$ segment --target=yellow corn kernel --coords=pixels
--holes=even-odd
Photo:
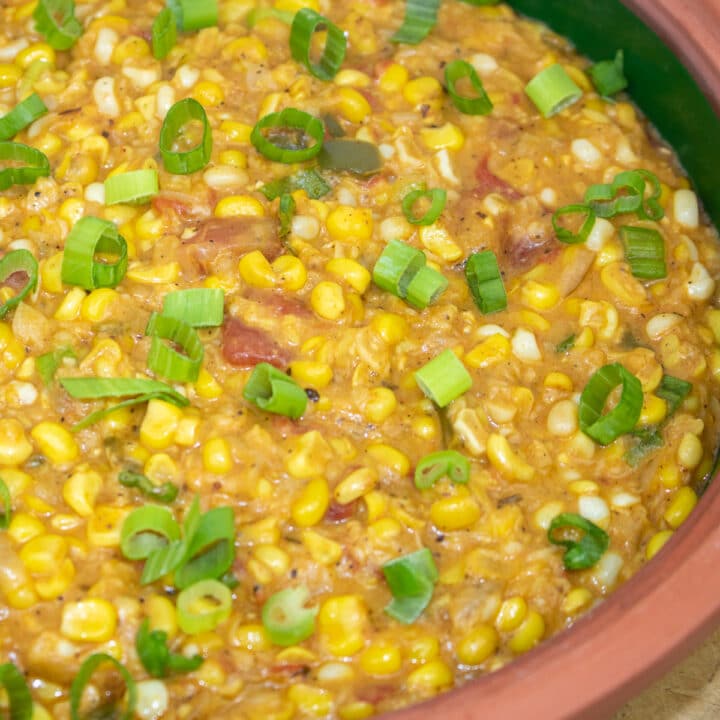
[[[559,372],[551,372],[544,378],[544,383],[545,387],[565,390],[569,392],[573,391],[573,383],[571,378],[567,374]],[[467,363],[467,357],[465,359]]]
[[[373,227],[372,212],[368,209],[345,205],[339,205],[328,214],[326,221],[326,227],[332,238],[339,240],[355,240],[363,242],[368,240],[372,237]]]
[[[195,386],[195,390],[200,397],[207,399],[215,399],[221,396],[223,392],[222,388],[215,378],[205,369],[201,367]]]
[[[54,567],[52,575],[46,575],[36,578],[34,582],[37,594],[44,600],[49,600],[57,598],[65,593],[70,586],[75,576],[75,568],[73,563],[69,558],[65,558],[64,560]]]
[[[336,656],[347,656],[354,655],[364,646],[367,621],[367,609],[361,595],[342,595],[328,598],[323,602],[317,617],[318,631],[321,643],[327,651]]]
[[[590,606],[593,597],[591,592],[585,588],[581,587],[575,587],[567,594],[562,603],[561,610],[567,615],[574,615],[582,611]]]
[[[10,492],[12,498],[16,497],[22,494],[32,486],[33,479],[29,474],[15,468],[6,468],[2,468],[2,477]]]
[[[272,262],[272,270],[275,275],[274,282],[280,287],[287,290],[296,291],[302,289],[305,285],[307,281],[307,270],[301,259],[292,255],[281,255]]]
[[[43,534],[32,539],[21,548],[19,555],[26,569],[31,573],[39,575],[49,575],[55,571],[66,557],[69,548],[67,539],[63,536],[52,534]]]
[[[497,629],[501,632],[510,632],[518,628],[525,618],[527,614],[528,610],[527,604],[524,598],[520,596],[514,596],[503,601],[495,621]]]
[[[374,443],[367,448],[367,453],[376,463],[389,469],[398,475],[405,476],[409,472],[410,466],[410,460],[403,452],[389,445],[382,443]]]
[[[2,63],[0,66],[0,88],[8,88],[15,87],[22,77],[22,71],[18,66],[9,64]]]
[[[333,376],[332,368],[329,364],[315,361],[292,361],[289,366],[291,376],[302,386],[317,389],[322,389],[328,386],[332,380]]]
[[[373,676],[382,676],[396,673],[401,667],[402,663],[402,659],[400,651],[397,645],[384,641],[378,641],[370,644],[362,653],[359,660],[362,670],[367,674]]]
[[[363,499],[365,503],[367,511],[367,518],[368,522],[373,522],[382,516],[387,511],[387,497],[382,492],[376,491],[372,491],[365,495]]]
[[[327,464],[331,460],[332,452],[327,442],[318,431],[311,431],[304,434],[297,439],[295,447],[286,461],[286,467],[289,473],[297,478],[306,478],[323,473]]]
[[[373,490],[378,480],[377,472],[371,468],[359,468],[351,473],[340,482],[336,487],[334,491],[334,498],[341,504],[347,504],[363,496],[367,493]]]
[[[224,120],[220,125],[220,130],[229,142],[238,143],[249,143],[253,127],[252,125],[228,120]]]
[[[674,533],[672,530],[665,530],[657,533],[652,536],[649,541],[646,548],[646,557],[649,561],[660,551],[667,541],[671,538]]]
[[[335,320],[339,318],[345,310],[345,300],[341,286],[336,283],[329,281],[321,281],[312,290],[310,299],[312,308],[320,317],[330,320]]]
[[[371,322],[371,326],[383,340],[389,345],[395,345],[407,336],[409,328],[407,322],[402,316],[393,313],[381,312],[374,316]]]
[[[106,320],[110,313],[110,307],[119,299],[119,294],[114,289],[108,288],[100,288],[93,291],[88,295],[83,298],[80,313],[83,319],[96,323]]]
[[[327,690],[302,683],[290,685],[287,695],[288,699],[295,704],[299,712],[304,716],[322,718],[330,716],[333,706],[332,696]]]
[[[164,631],[170,640],[176,636],[178,630],[176,610],[174,604],[166,597],[162,595],[152,595],[145,604],[145,607],[149,621],[150,629]]]
[[[356,701],[343,706],[339,708],[338,713],[341,720],[365,720],[376,714],[375,707],[370,703],[362,701]]]
[[[364,408],[364,413],[367,419],[373,423],[380,423],[387,419],[394,411],[397,406],[397,402],[395,394],[391,389],[383,387],[372,388],[368,393]]]
[[[75,602],[68,602],[63,605],[60,630],[61,634],[70,640],[81,642],[105,642],[111,639],[115,634],[117,622],[117,611],[114,605],[106,600],[99,598],[87,598],[87,599]]]
[[[61,279],[61,269],[64,253],[61,251],[40,262],[40,276],[42,288],[49,292],[57,294],[63,292],[63,287]]]
[[[261,651],[268,650],[273,646],[265,631],[261,624],[244,624],[236,627],[232,633],[232,644],[237,647],[250,651]]]
[[[241,169],[247,168],[247,156],[242,152],[238,150],[226,150],[219,153],[218,158],[219,164],[225,165]]]
[[[429,149],[438,151],[443,149],[454,150],[459,150],[463,147],[465,139],[462,130],[453,124],[449,122],[438,128],[424,128],[420,131],[420,135],[423,142]]]
[[[92,513],[99,493],[103,484],[102,476],[97,472],[85,469],[80,469],[74,473],[64,484],[63,489],[63,497],[65,501],[76,513],[82,517],[89,517]]]
[[[209,438],[204,445],[202,453],[203,463],[204,468],[209,472],[217,474],[224,474],[230,471],[233,467],[234,463],[229,443],[225,438],[219,437]]]
[[[122,65],[124,61],[128,59],[146,57],[151,54],[150,48],[147,42],[139,36],[131,35],[119,43],[115,48],[112,55],[112,62],[118,65]]]
[[[418,235],[421,242],[425,248],[448,263],[454,262],[460,259],[464,254],[463,250],[459,246],[452,238],[446,229],[440,225],[436,224],[421,226],[418,231]]]
[[[14,513],[7,531],[8,535],[18,544],[23,544],[45,532],[45,527],[39,519],[32,515],[20,512],[22,513]]]
[[[647,302],[647,294],[645,288],[642,283],[631,275],[629,268],[625,263],[617,262],[605,265],[600,272],[600,279],[605,286],[612,294],[616,298],[621,302],[632,307],[639,307]]]
[[[270,264],[260,250],[255,250],[243,255],[239,262],[239,271],[242,278],[245,282],[254,287],[267,288],[274,287],[275,282],[275,278],[273,270]]]
[[[419,105],[438,98],[442,96],[442,86],[434,77],[428,76],[422,76],[407,82],[402,89],[403,96],[407,102],[413,105]]]
[[[576,336],[574,344],[574,347],[580,349],[586,349],[590,348],[594,345],[595,339],[593,330],[588,327],[584,327]]]
[[[701,440],[694,434],[689,432],[684,434],[680,441],[677,451],[677,460],[679,465],[689,470],[695,469],[701,462],[703,455],[703,448]]]
[[[554,285],[541,283],[534,280],[530,280],[523,284],[521,291],[521,301],[526,305],[536,310],[546,310],[555,306],[560,298],[559,290]]]
[[[300,494],[292,503],[290,514],[295,524],[302,527],[308,527],[319,523],[328,508],[329,500],[329,490],[327,482],[322,476],[311,480],[303,489]]]
[[[154,484],[159,485],[165,482],[171,482],[177,478],[177,466],[173,459],[165,453],[153,453],[146,461],[143,468],[144,473]]]
[[[74,320],[78,318],[81,310],[82,304],[86,297],[86,292],[81,288],[75,287],[69,290],[53,315],[54,319],[65,322]]]
[[[537,611],[531,610],[527,615],[508,643],[508,647],[516,654],[523,653],[533,648],[542,638],[545,632],[545,623],[543,618]]]
[[[696,494],[692,488],[686,486],[678,489],[663,516],[665,520],[671,528],[676,529],[685,521],[697,503],[698,499]]]
[[[351,87],[340,87],[335,92],[337,111],[344,117],[351,122],[356,123],[362,122],[371,112],[371,108],[365,97],[359,92]]]
[[[148,404],[145,416],[140,427],[140,441],[147,447],[154,450],[159,450],[167,448],[173,443],[176,430],[183,415],[182,409],[161,400],[153,399]]]
[[[277,576],[282,576],[290,569],[290,556],[282,549],[274,545],[257,545],[252,552],[252,556],[267,567]]]
[[[45,421],[36,425],[31,431],[31,436],[35,441],[40,451],[54,464],[61,464],[71,462],[79,456],[79,450],[73,435],[64,427],[56,422]]]
[[[384,92],[391,94],[396,94],[400,92],[408,82],[408,70],[403,66],[394,62],[383,72],[378,81],[380,89]]]
[[[84,215],[85,207],[84,202],[78,198],[69,198],[63,202],[58,211],[58,216],[67,222],[72,226]]]
[[[488,436],[486,447],[488,458],[493,466],[499,471],[505,475],[521,482],[529,482],[534,478],[535,472],[534,468],[519,457],[512,449],[509,443],[505,437],[497,433],[492,433]]]
[[[432,504],[430,510],[430,516],[433,523],[437,528],[443,531],[457,530],[470,527],[480,518],[480,506],[464,488],[453,495],[439,499]]]
[[[0,419],[0,465],[20,465],[28,459],[34,450],[27,438],[23,427],[19,421],[11,418]]]
[[[60,137],[53,133],[48,132],[43,134],[38,138],[34,139],[31,144],[37,149],[39,150],[49,157],[51,157],[59,152],[63,147],[63,142]]]
[[[88,518],[87,533],[88,542],[92,545],[98,547],[115,547],[119,546],[121,529],[125,519],[132,509],[131,507],[96,506],[94,513]]]
[[[681,474],[680,469],[676,463],[668,463],[661,466],[658,471],[658,478],[664,487],[669,488],[675,488],[680,484],[681,478]]]
[[[176,282],[180,274],[180,267],[178,262],[171,262],[166,264],[152,265],[137,264],[127,271],[127,278],[135,282],[143,284],[170,284]]]
[[[262,203],[254,197],[249,195],[236,195],[225,197],[219,201],[215,208],[214,213],[216,217],[224,218],[231,217],[263,217],[265,214],[265,209]]]
[[[192,88],[192,97],[205,107],[216,107],[224,102],[225,94],[221,86],[217,83],[210,81],[201,80]]]
[[[341,279],[345,280],[350,286],[360,294],[363,294],[367,288],[371,280],[371,274],[366,268],[355,260],[348,258],[334,258],[327,262],[325,269],[329,272]]]
[[[667,402],[663,399],[653,394],[645,394],[640,417],[638,424],[644,426],[658,424],[664,419],[667,413]]]
[[[301,538],[303,543],[310,554],[314,561],[320,564],[329,566],[334,564],[339,561],[342,555],[343,549],[342,545],[310,529],[307,529],[302,532]]]
[[[422,692],[432,694],[442,689],[449,687],[453,684],[453,673],[446,663],[440,659],[434,659],[414,670],[407,676],[406,683],[409,690],[417,692]]]
[[[134,228],[138,238],[142,240],[154,241],[160,238],[164,231],[164,222],[163,217],[158,215],[154,210],[149,210],[138,217],[134,224]]]
[[[264,43],[258,38],[254,36],[247,36],[235,39],[223,48],[222,53],[223,57],[228,58],[237,58],[249,60],[253,62],[260,63],[268,58],[268,50]],[[224,121],[225,124],[231,121]],[[232,123],[236,125],[241,123]]]
[[[480,665],[492,655],[496,651],[499,640],[497,633],[490,625],[482,624],[469,631],[456,646],[456,654],[459,661],[465,665]]]
[[[585,73],[578,68],[572,65],[564,65],[562,66],[578,87],[585,92],[590,92],[594,89]]]
[[[48,64],[54,67],[56,60],[56,55],[54,49],[46,43],[35,43],[30,45],[26,48],[19,52],[15,58],[15,64],[19,67],[25,70],[29,68],[33,63],[39,60]]]
[[[509,358],[511,353],[511,344],[509,339],[500,333],[495,333],[476,346],[465,355],[464,360],[465,364],[472,368],[486,368]]]

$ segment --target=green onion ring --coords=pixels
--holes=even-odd
[[[403,198],[401,206],[406,219],[410,224],[417,225],[428,226],[435,222],[440,216],[445,206],[447,198],[447,193],[444,189],[436,188],[427,190],[421,189],[417,189],[410,192]],[[414,205],[422,198],[427,198],[431,204],[427,211],[421,216],[414,215]]]
[[[300,110],[293,108],[287,108],[284,110],[264,116],[254,127],[251,134],[251,142],[260,153],[271,160],[288,164],[310,160],[318,154],[323,147],[324,129],[322,121]],[[278,144],[264,134],[263,130],[268,130],[280,132],[289,131],[297,135],[302,134],[303,148],[288,147]],[[304,144],[308,136],[315,142],[308,147]]]
[[[34,256],[27,249],[18,249],[8,252],[0,261],[0,286],[12,275],[16,273],[24,273],[27,277],[27,283],[13,296],[0,305],[0,319],[4,318],[10,310],[14,309],[21,301],[36,289],[38,280],[38,263]]]
[[[83,692],[97,668],[101,665],[107,663],[111,663],[124,680],[127,690],[127,705],[124,713],[120,716],[120,720],[130,720],[134,717],[138,694],[136,684],[130,673],[123,664],[111,655],[104,653],[94,653],[85,659],[71,685],[70,692],[70,706],[71,720],[81,720],[80,709]]]
[[[202,105],[192,98],[186,98],[172,105],[165,118],[161,128],[159,145],[165,169],[172,174],[190,174],[204,168],[210,160],[213,144],[211,128],[205,111]],[[187,151],[174,150],[174,145],[182,134],[183,129],[193,121],[199,121],[202,126],[202,137],[199,143]]]
[[[177,597],[177,614],[179,629],[188,634],[195,634],[213,630],[230,616],[232,608],[232,595],[230,589],[218,580],[206,578],[185,589]]]
[[[347,42],[343,31],[328,19],[310,8],[304,6],[295,15],[291,26],[290,45],[292,57],[301,64],[316,78],[327,81],[332,80],[339,70],[345,57]],[[318,28],[324,28],[327,33],[326,43],[318,63],[314,63],[310,57],[313,35]]]
[[[33,184],[38,178],[50,176],[50,165],[47,156],[40,151],[24,144],[4,141],[0,143],[0,191],[4,191],[14,185],[27,184]],[[22,166],[11,165],[3,168],[3,161],[8,161],[12,163],[23,163]]]
[[[557,239],[566,244],[570,244],[585,243],[594,226],[596,219],[595,211],[592,206],[581,204],[572,204],[560,208],[555,211],[552,216],[552,223]],[[561,225],[559,219],[565,215],[574,215],[583,213],[586,217],[578,232],[574,233]]]
[[[192,326],[174,318],[152,312],[144,334],[153,337],[147,360],[148,367],[156,374],[177,382],[194,382],[198,377],[204,355],[204,347],[196,331]],[[185,354],[179,352],[164,342],[165,339],[181,347]]]
[[[454,105],[460,112],[470,115],[485,115],[491,112],[493,105],[484,88],[482,82],[473,66],[466,61],[458,59],[451,62],[445,67],[445,80],[448,93]],[[468,97],[460,94],[456,89],[456,85],[462,78],[468,78],[476,95]]]
[[[83,30],[82,26],[74,14],[75,8],[75,0],[39,0],[32,16],[35,21],[35,29],[54,50],[67,50],[72,47],[82,34]]]
[[[42,100],[36,93],[32,93],[6,114],[0,118],[0,141],[5,141],[10,140],[18,133],[33,122],[47,113],[48,109]]]
[[[159,548],[163,547],[180,538],[180,528],[170,510],[164,507],[153,505],[146,505],[132,511],[125,519],[121,530],[120,547],[124,556],[131,560],[145,559]]]

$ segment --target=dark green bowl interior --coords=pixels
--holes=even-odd
[[[685,169],[691,177],[707,211],[716,226],[720,228],[720,121],[693,78],[664,42],[636,16],[617,0],[509,0],[510,5],[523,14],[541,20],[558,33],[571,39],[580,52],[594,60],[611,59],[620,47],[624,52],[626,74],[630,83],[628,93],[678,154]]]

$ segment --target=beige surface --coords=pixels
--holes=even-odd
[[[720,629],[712,636],[690,657],[641,695],[629,703],[615,716],[614,720],[718,720],[720,716]]]

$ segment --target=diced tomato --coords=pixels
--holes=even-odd
[[[222,353],[226,361],[236,366],[251,367],[261,362],[267,362],[279,368],[286,367],[289,361],[289,356],[268,334],[259,329],[250,327],[237,318],[227,318],[223,326],[222,343]]]

